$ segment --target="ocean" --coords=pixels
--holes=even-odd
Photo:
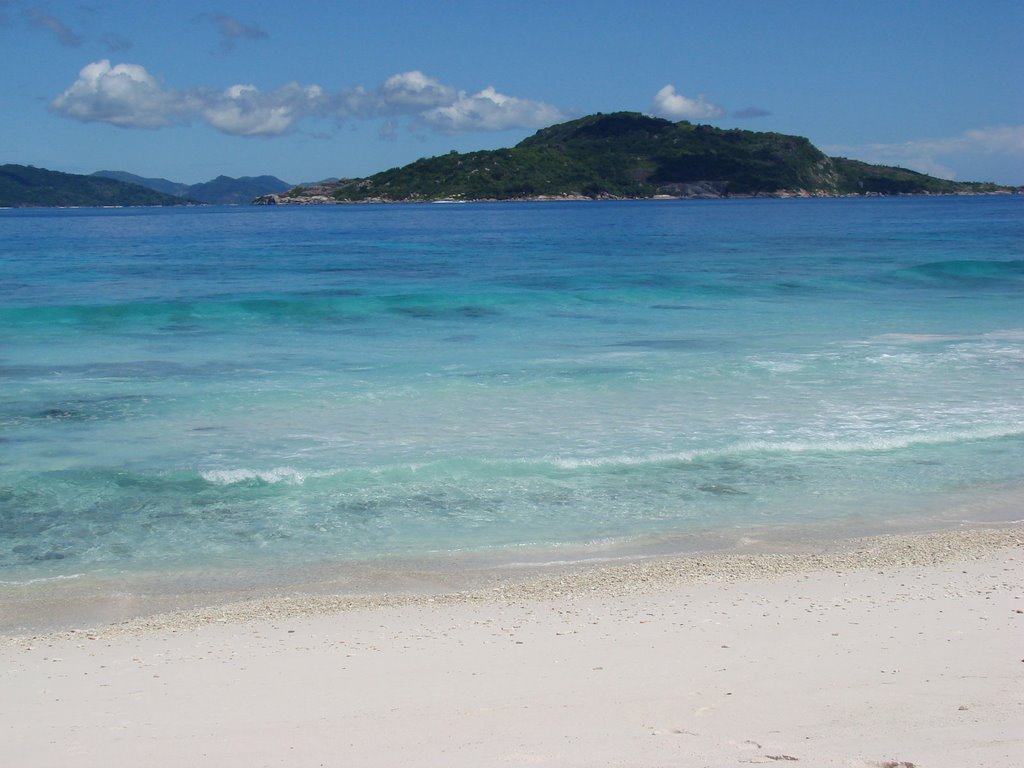
[[[997,196],[782,200],[569,202],[154,209],[0,210],[0,587],[26,596],[72,580],[129,595],[137,584],[188,584],[195,591],[308,581],[320,569],[411,564],[532,564],[773,540],[777,545],[867,533],[996,522],[1019,518],[1024,472],[1024,197]]]

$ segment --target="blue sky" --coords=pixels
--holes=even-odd
[[[0,0],[0,46],[7,66],[0,82],[0,163],[23,163],[80,174],[107,168],[194,184],[216,176],[273,174],[293,184],[333,176],[360,176],[435,154],[510,146],[545,125],[600,111],[630,110],[722,126],[805,135],[828,153],[909,167],[950,178],[1024,184],[1024,3],[1019,0],[807,2],[603,2],[343,2],[161,2]]]

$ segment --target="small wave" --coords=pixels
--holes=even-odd
[[[704,451],[688,451],[669,453],[659,453],[637,456],[621,455],[613,457],[576,458],[562,457],[555,457],[548,459],[551,464],[560,469],[568,470],[617,467],[628,467],[655,464],[689,463],[699,458],[710,456],[716,451],[706,450]],[[525,459],[523,463],[533,463]]]
[[[993,339],[1007,341],[1024,341],[1024,329],[1009,329],[1005,330],[989,332],[981,335],[985,339]]]
[[[756,455],[801,454],[835,455],[897,451],[918,446],[934,446],[988,440],[1024,437],[1024,423],[1009,426],[940,431],[922,434],[899,434],[844,438],[777,441],[751,439],[714,448],[594,457],[548,456],[540,458],[497,459],[493,458],[463,459],[454,458],[431,461],[310,471],[303,471],[290,467],[256,470],[247,468],[206,470],[199,473],[204,480],[215,485],[226,486],[248,483],[260,483],[282,485],[301,485],[313,479],[334,480],[342,477],[350,480],[400,481],[416,477],[422,480],[434,476],[451,476],[470,477],[482,472],[488,475],[601,471],[710,462]]]
[[[630,456],[598,457],[581,459],[558,457],[547,459],[552,465],[565,470],[609,468],[708,461],[748,454],[838,454],[895,451],[916,446],[952,444],[956,443],[1019,437],[1024,436],[1024,424],[1007,427],[980,428],[973,430],[949,430],[929,434],[877,436],[858,439],[808,440],[781,441],[753,440],[736,443],[721,448]]]
[[[1000,284],[1005,284],[1008,280],[1012,283],[1024,277],[1024,260],[948,260],[926,263],[899,270],[894,273],[896,278],[926,284],[931,283],[945,287],[956,286],[964,287]]]
[[[269,484],[286,483],[284,484],[302,485],[310,474],[288,467],[281,467],[267,470],[235,469],[223,469],[199,471],[200,476],[208,482],[219,485],[231,485],[256,481]]]
[[[75,573],[76,574],[59,575],[22,580],[0,580],[0,585],[7,586],[25,586],[43,583],[71,580],[80,578],[85,574]]]
[[[786,441],[776,443],[756,440],[738,444],[735,452],[794,453],[847,453],[876,452],[897,450],[924,445],[938,445],[1018,437],[1024,436],[1024,424],[1009,427],[995,427],[970,430],[948,430],[929,434],[876,436],[859,439],[824,441]]]
[[[962,341],[969,337],[956,335],[924,334],[920,333],[888,333],[871,337],[863,342],[867,344],[874,343],[899,343],[904,344],[949,342]]]
[[[1024,329],[1007,329],[979,334],[960,334],[956,335],[916,333],[889,333],[873,336],[856,343],[863,344],[919,344],[957,342],[992,341],[1024,341]]]
[[[266,469],[230,468],[199,470],[197,474],[201,480],[214,486],[222,487],[259,484],[281,486],[302,486],[313,480],[353,479],[385,478],[396,473],[414,475],[421,469],[432,467],[439,472],[450,471],[451,462],[441,462],[428,463],[405,463],[389,465],[335,468],[316,470],[301,470],[293,467],[285,466]]]
[[[585,564],[598,565],[625,562],[632,562],[638,560],[637,556],[631,555],[605,556],[592,556],[582,555],[569,559],[556,559],[532,561],[516,561],[500,564],[502,568],[509,570],[517,570],[540,569],[552,567],[558,567],[573,566]],[[551,549],[557,549],[553,545]]]

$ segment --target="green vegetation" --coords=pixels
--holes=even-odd
[[[0,207],[44,207],[67,206],[97,207],[104,206],[148,206],[181,205],[189,201],[139,186],[107,178],[63,173],[27,166],[9,164],[0,166]]]
[[[979,182],[956,182],[938,178],[906,169],[888,166],[874,165],[859,161],[842,158],[831,158],[839,174],[839,192],[843,194],[958,194],[971,193],[982,194],[1010,190],[995,184]]]
[[[295,188],[283,196],[282,203],[327,194],[340,201],[506,200],[539,197],[643,198],[658,196],[813,195],[925,193],[966,193],[1011,191],[995,185],[955,183],[904,170],[826,156],[806,138],[775,133],[722,129],[622,112],[593,115],[543,129],[512,148],[432,157],[361,179],[347,179],[313,189]]]

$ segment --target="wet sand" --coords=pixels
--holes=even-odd
[[[772,764],[795,762],[819,766],[1019,766],[1024,759],[1024,527],[860,539],[818,553],[685,556],[578,569],[451,594],[274,597],[145,617],[109,626],[0,640],[0,763],[7,765],[199,765],[478,766],[483,765],[624,766]]]

